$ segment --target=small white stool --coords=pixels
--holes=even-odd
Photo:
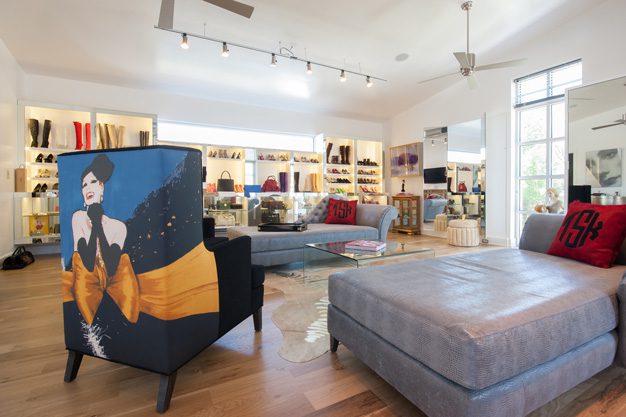
[[[447,215],[445,214],[439,214],[435,216],[434,229],[436,231],[442,232],[446,231],[447,227]]]
[[[479,246],[480,242],[480,236],[478,224],[477,220],[468,220],[470,219],[463,220],[457,219],[459,220],[453,220],[449,222],[447,231],[448,233],[448,241],[449,245],[467,247]]]

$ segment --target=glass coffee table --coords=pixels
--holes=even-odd
[[[402,257],[407,257],[411,256],[416,259],[431,258],[435,256],[434,250],[413,244],[396,242],[386,242],[386,249],[377,252],[351,251],[345,249],[345,244],[349,242],[314,243],[305,245],[303,252],[303,273],[306,277],[314,269],[334,267],[354,267],[359,268],[368,265],[382,263]]]

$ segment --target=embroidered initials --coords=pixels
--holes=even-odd
[[[333,206],[334,210],[334,216],[341,219],[344,219],[352,215],[352,209],[349,203],[347,202],[338,202]]]
[[[588,238],[594,240],[599,236],[599,232],[603,226],[603,221],[598,221],[599,213],[594,210],[583,210],[566,217],[564,224],[563,232],[560,234],[559,239],[564,245],[571,248],[575,248],[583,246]]]

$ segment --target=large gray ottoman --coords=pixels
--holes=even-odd
[[[618,321],[617,291],[626,268],[622,266],[604,269],[528,250],[501,249],[490,251],[346,271],[331,275],[329,283],[330,301],[328,323],[334,350],[338,340],[430,417],[522,417],[610,365],[616,356],[618,341],[615,331]],[[556,232],[561,221],[559,217],[547,230]]]

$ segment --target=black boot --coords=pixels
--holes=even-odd
[[[30,147],[38,147],[39,124],[39,123],[37,119],[29,119],[28,122],[28,127],[31,137],[31,142]]]
[[[340,146],[340,164],[345,164],[345,146]]]
[[[299,187],[299,182],[300,172],[294,172],[294,192],[300,192]]]
[[[330,157],[330,155],[333,145],[332,143],[328,143],[326,149],[326,163],[328,164],[330,163],[329,159]]]
[[[350,152],[351,148],[350,146],[346,146],[345,149],[345,160],[347,165],[350,165]]]
[[[51,121],[49,120],[45,120],[44,123],[42,134],[42,142],[41,147],[44,148],[48,148],[49,146],[49,139],[51,128]]]

